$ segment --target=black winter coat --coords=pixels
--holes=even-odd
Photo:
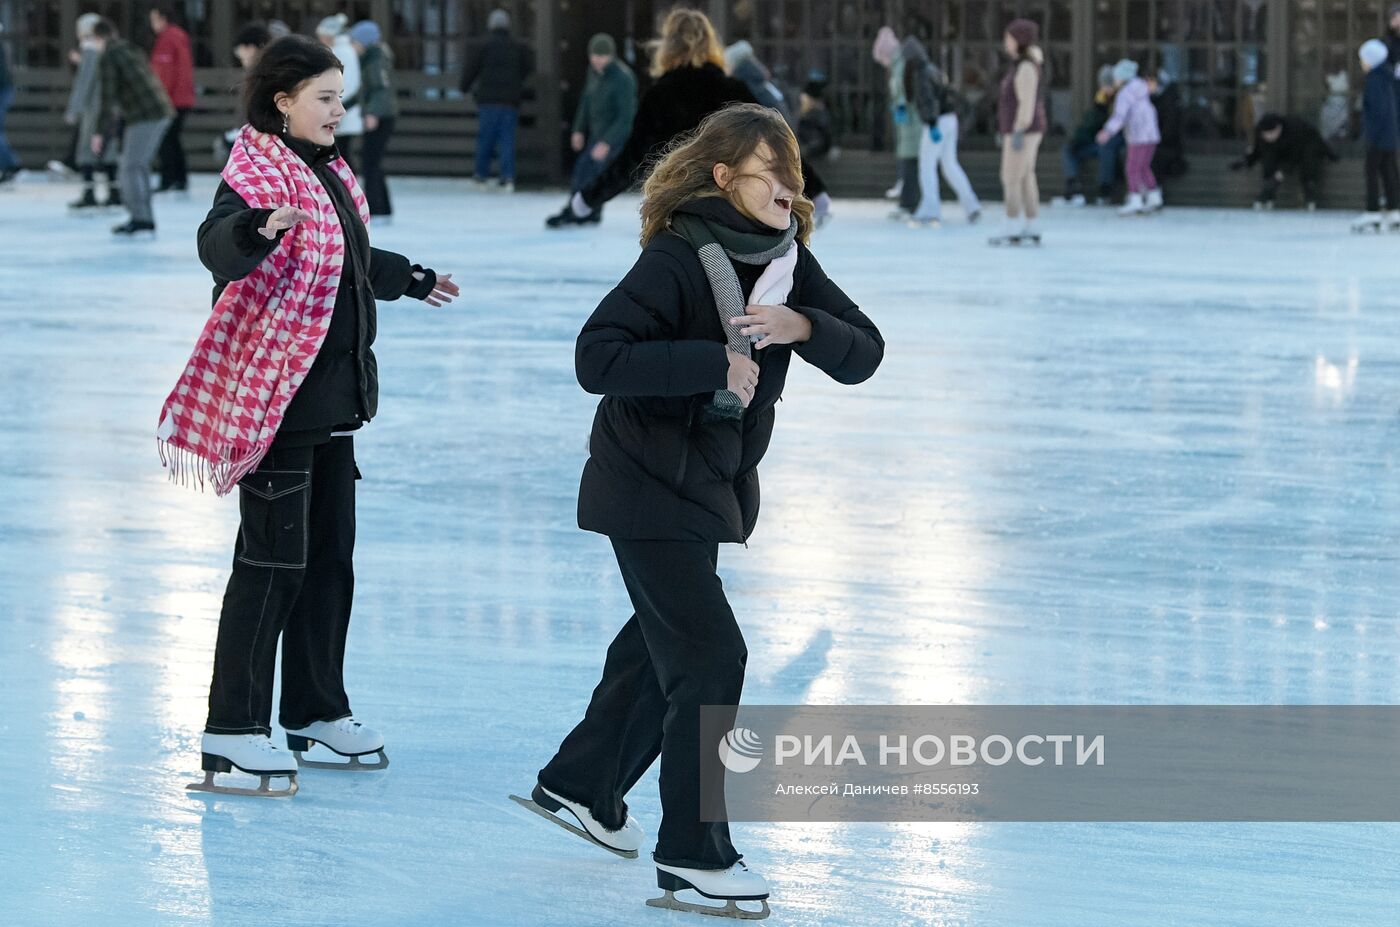
[[[1336,156],[1317,128],[1305,119],[1292,115],[1283,115],[1282,132],[1277,141],[1271,143],[1263,139],[1256,126],[1253,145],[1243,161],[1247,167],[1258,163],[1262,165],[1262,173],[1267,177],[1282,169],[1302,171],[1308,173],[1320,167],[1325,159],[1335,160]]]
[[[649,168],[648,160],[677,135],[695,129],[706,116],[733,102],[756,102],[743,82],[729,77],[716,65],[708,63],[700,67],[680,67],[661,75],[640,99],[628,142],[600,176],[581,192],[584,200],[590,208],[595,209],[622,193],[642,179]]]
[[[377,413],[378,391],[377,364],[371,348],[377,329],[376,299],[393,300],[405,295],[420,299],[431,292],[437,280],[433,272],[412,264],[402,255],[370,247],[367,232],[356,211],[350,193],[328,164],[339,154],[334,146],[325,148],[297,139],[288,139],[289,146],[309,164],[333,200],[346,240],[346,253],[330,327],[310,371],[289,405],[276,439],[283,445],[318,443],[328,439],[332,430],[351,430],[370,420]],[[214,301],[230,281],[244,278],[278,247],[284,232],[271,241],[258,233],[273,210],[251,208],[225,181],[220,183],[213,206],[197,232],[199,256],[215,278]],[[413,279],[415,270],[425,273],[422,282]]]
[[[592,209],[598,208],[645,178],[653,160],[674,137],[696,128],[705,117],[732,103],[769,103],[756,100],[745,83],[729,76],[718,66],[708,63],[698,67],[680,67],[665,73],[644,93],[639,103],[627,143],[598,178],[580,192],[585,203]],[[811,199],[826,191],[825,183],[804,157],[802,165],[805,195]]]
[[[459,86],[463,93],[473,92],[477,104],[519,106],[524,96],[526,80],[535,69],[535,58],[533,50],[523,42],[516,39],[506,30],[492,30],[482,46],[468,54]]]
[[[812,321],[812,338],[801,345],[770,346],[754,353],[761,370],[755,396],[740,421],[707,421],[699,414],[715,392],[727,387],[728,360],[725,337],[709,284],[695,250],[681,237],[667,231],[653,238],[629,273],[599,304],[576,341],[576,374],[585,391],[605,396],[597,407],[580,487],[578,526],[616,538],[743,542],[752,534],[759,510],[758,465],[768,448],[790,360],[794,353],[841,383],[856,384],[870,377],[883,359],[884,342],[876,327],[824,272],[811,252],[801,244],[788,305]],[[763,268],[736,265],[746,298]]]

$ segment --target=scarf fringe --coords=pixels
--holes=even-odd
[[[210,460],[186,448],[178,446],[169,441],[157,439],[157,444],[162,466],[169,471],[168,480],[186,488],[198,488],[202,493],[208,484],[219,498],[227,495],[242,479],[255,470],[267,452],[267,447],[257,447],[245,452],[235,459],[216,461]]]

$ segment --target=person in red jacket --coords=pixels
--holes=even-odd
[[[149,18],[155,41],[151,54],[151,68],[165,89],[175,109],[175,115],[163,139],[159,153],[160,183],[155,192],[187,190],[188,173],[181,135],[184,119],[195,103],[192,53],[189,34],[173,22],[173,11],[169,4],[157,4],[150,7]]]

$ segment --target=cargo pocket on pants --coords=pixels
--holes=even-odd
[[[310,473],[306,471],[259,470],[239,481],[241,522],[238,560],[251,565],[276,568],[304,568],[307,562],[310,489]]]

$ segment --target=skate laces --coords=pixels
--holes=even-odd
[[[358,733],[358,729],[364,725],[351,716],[332,722],[335,729],[343,733],[350,734],[354,734]]]

